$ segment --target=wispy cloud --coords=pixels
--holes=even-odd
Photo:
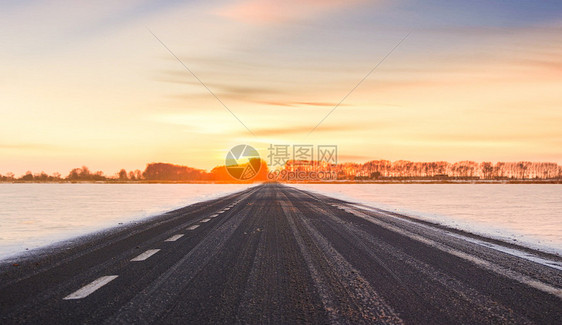
[[[306,91],[293,84],[287,84],[284,88],[280,87],[274,82],[263,81],[261,86],[249,85],[243,85],[238,81],[231,84],[224,82],[206,82],[207,86],[220,97],[240,101],[262,105],[297,108],[314,107],[320,108],[327,107],[334,107],[338,102],[310,100],[312,101],[292,100],[291,97],[298,97],[302,98],[307,96]],[[202,88],[199,93],[197,89],[201,88],[199,83],[193,79],[190,75],[181,71],[163,71],[160,76],[155,77],[154,80],[162,82],[187,85],[193,88],[196,92],[185,93],[173,95],[174,98],[183,99],[190,99],[209,96]],[[351,106],[351,104],[342,104],[339,106]],[[266,86],[271,83],[271,86]]]
[[[278,128],[257,129],[255,132],[258,136],[274,136],[295,135],[299,135],[306,134],[310,129],[310,125],[306,125],[302,126],[294,126]],[[330,126],[328,125],[320,127],[316,131],[320,133],[325,132],[345,132],[354,131],[371,128],[373,126],[361,125],[354,124],[352,125],[342,125]]]
[[[262,24],[267,23],[281,23],[294,20],[308,18],[346,7],[354,6],[368,1],[362,0],[289,0],[285,1],[267,0],[244,0],[231,5],[226,6],[216,11],[218,15],[231,19],[248,23]]]
[[[255,101],[256,103],[268,105],[273,106],[296,107],[333,107],[338,104],[336,103],[338,102],[317,102],[295,101]],[[348,104],[342,104],[339,106],[348,106]]]
[[[236,97],[239,96],[244,98],[254,96],[256,97],[271,94],[279,94],[284,92],[279,89],[274,87],[254,86],[249,86],[241,85],[240,82],[234,83],[216,82],[205,80],[205,84],[211,89],[218,94],[224,96]],[[200,83],[194,80],[192,76],[181,71],[165,71],[163,76],[154,78],[155,80],[163,82],[182,84],[192,86],[196,88],[201,88]],[[200,92],[207,94],[203,88]],[[183,97],[185,95],[179,95],[179,97]]]

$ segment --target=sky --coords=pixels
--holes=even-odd
[[[84,165],[110,175],[122,168],[143,170],[148,162],[168,162],[206,169],[223,164],[228,149],[239,144],[250,144],[267,160],[269,145],[338,145],[338,161],[364,162],[375,159],[425,161],[545,161],[562,163],[562,1],[412,1],[310,0],[158,1],[88,1],[0,1],[0,175],[11,171],[18,175],[29,171],[67,174],[70,169]],[[310,134],[311,130],[333,109],[332,113]],[[198,77],[204,87],[186,68]]]

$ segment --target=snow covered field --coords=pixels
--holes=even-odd
[[[300,184],[291,186],[311,191],[400,213],[474,233],[487,236],[562,255],[562,186],[554,184]]]
[[[10,255],[71,238],[132,221],[138,220],[180,207],[239,191],[249,187],[251,185],[223,184],[0,184],[0,259]]]
[[[562,253],[562,185],[524,184],[352,184],[300,184],[295,187],[341,198],[346,200],[401,213],[475,233],[517,243],[551,252]],[[180,184],[0,184],[0,259],[10,255],[107,228],[138,220],[180,207],[245,189],[252,185]]]

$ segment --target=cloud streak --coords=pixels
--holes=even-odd
[[[270,128],[256,129],[255,133],[259,136],[275,136],[298,135],[302,135],[307,133],[310,129],[310,125],[306,125],[304,126],[295,126],[275,128]],[[317,132],[321,133],[336,132],[348,132],[368,129],[374,127],[371,125],[358,125],[355,124],[351,125],[338,125],[332,126],[328,125],[317,128]]]
[[[312,17],[338,10],[344,8],[358,5],[368,1],[360,0],[288,0],[284,1],[268,0],[243,0],[232,5],[228,5],[215,11],[217,15],[230,19],[247,23],[260,24],[282,23],[302,19],[309,19]]]
[[[335,102],[317,102],[297,101],[255,101],[255,103],[273,106],[293,107],[333,107],[339,103]],[[341,104],[338,106],[347,106],[350,104]]]

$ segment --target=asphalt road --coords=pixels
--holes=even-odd
[[[562,324],[562,261],[560,257],[547,255],[437,227],[401,216],[276,184],[265,184],[222,198],[189,206],[154,218],[145,222],[125,226],[24,256],[0,265],[0,324],[129,324],[280,323],[415,324]]]

